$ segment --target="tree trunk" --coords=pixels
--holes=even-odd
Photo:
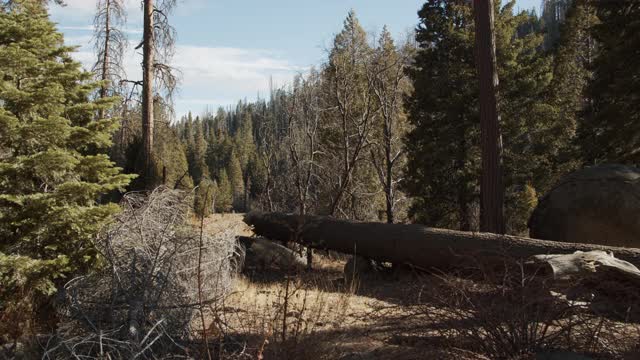
[[[143,33],[143,79],[142,102],[143,154],[143,182],[147,188],[152,186],[153,166],[154,116],[153,105],[153,77],[154,55],[154,22],[153,15],[154,7],[153,0],[144,0],[144,5],[143,10],[144,14]]]
[[[102,63],[101,76],[101,80],[103,83],[100,90],[100,98],[103,99],[107,97],[108,93],[108,85],[104,82],[108,80],[109,58],[110,54],[109,50],[109,44],[111,33],[110,15],[110,11],[111,1],[107,0],[106,4],[105,17],[105,31],[104,50]],[[99,112],[99,118],[103,119],[105,114],[103,108]]]
[[[493,0],[474,0],[476,31],[476,44],[479,87],[482,164],[481,187],[481,231],[501,234],[505,232],[503,213],[504,193],[501,164],[502,160],[502,147],[497,106],[496,95],[498,84],[495,43],[494,24],[494,11]]]
[[[385,189],[386,209],[387,223],[394,223],[395,221],[394,207],[393,178],[393,167],[392,152],[391,135],[392,131],[390,123],[387,120],[387,124],[384,131],[385,135],[385,152],[386,178]]]
[[[436,229],[414,224],[410,225],[377,223],[361,223],[337,220],[327,217],[290,215],[277,213],[251,213],[246,215],[244,221],[253,227],[256,234],[277,241],[295,241],[309,247],[323,249],[328,249],[348,254],[354,254],[380,261],[401,264],[405,263],[426,269],[445,269],[455,267],[471,267],[475,265],[502,265],[505,257],[513,259],[527,259],[535,255],[554,254],[569,254],[578,251],[602,250],[613,253],[617,258],[628,261],[636,266],[640,265],[640,249],[612,247],[587,244],[564,243],[488,233],[478,233]]]

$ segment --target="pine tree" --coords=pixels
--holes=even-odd
[[[232,191],[232,195],[234,208],[239,209],[243,206],[242,205],[244,194],[244,180],[241,166],[240,161],[237,156],[235,151],[231,151],[230,161],[227,170]]]
[[[234,147],[231,137],[224,131],[221,131],[216,138],[216,143],[210,143],[207,150],[206,161],[207,166],[210,171],[210,178],[215,178],[219,179],[221,170],[228,168],[230,161],[230,157]]]
[[[216,182],[205,178],[201,181],[196,190],[195,195],[194,202],[194,206],[195,214],[199,217],[205,217],[209,215],[214,211],[215,201],[218,191],[218,187]]]
[[[561,36],[561,29],[563,21],[565,20],[566,14],[573,0],[542,0],[542,15],[541,17],[545,33],[544,46],[545,49],[551,49],[555,47]]]
[[[228,212],[232,209],[233,201],[233,190],[225,169],[222,169],[217,183],[217,191],[215,194],[215,208],[217,212],[223,213]]]
[[[189,143],[187,151],[188,152],[189,172],[191,176],[198,185],[203,178],[209,178],[210,176],[206,161],[207,148],[208,146],[204,136],[203,122],[198,120],[197,119],[193,126],[195,128],[195,132],[193,142]]]
[[[584,129],[582,119],[589,115],[591,101],[586,93],[587,87],[592,78],[593,63],[597,52],[596,42],[591,34],[590,29],[599,22],[595,9],[588,0],[574,0],[566,15],[566,19],[562,27],[561,35],[555,52],[553,76],[551,87],[551,102],[556,109],[559,118],[557,132],[562,134],[562,138],[571,139],[571,143],[561,147],[557,165],[559,172],[566,173],[578,167],[583,160],[579,144],[578,133]]]
[[[189,166],[187,158],[187,152],[183,143],[181,143],[175,130],[167,125],[167,122],[159,122],[155,132],[154,151],[156,159],[154,166],[153,184],[162,184],[168,187],[186,190],[191,190],[194,186],[194,180],[189,170]],[[155,118],[162,118],[159,113]]]
[[[479,171],[477,144],[478,131],[477,92],[472,26],[473,22],[472,10],[467,1],[430,0],[425,3],[419,13],[420,21],[416,34],[419,50],[409,74],[413,82],[414,92],[407,102],[410,121],[414,127],[405,141],[408,153],[407,176],[404,188],[415,200],[410,212],[414,220],[432,226],[469,230],[473,228],[472,204],[477,200],[477,175]]]
[[[494,0],[474,0],[476,52],[479,86],[479,100],[481,139],[480,143],[482,164],[481,169],[480,192],[480,231],[504,234],[505,230],[504,221],[504,190],[502,164],[502,145],[499,116],[497,102],[497,94],[499,83],[496,54],[495,17]]]
[[[601,23],[592,27],[592,34],[598,45],[598,52],[593,69],[593,78],[588,88],[588,97],[592,102],[589,114],[585,118],[580,130],[581,143],[586,163],[616,162],[630,164],[640,163],[640,102],[638,98],[640,91],[640,22],[640,3],[633,1],[598,1],[592,3],[597,11],[597,15]]]
[[[242,117],[242,121],[234,140],[235,149],[239,160],[243,177],[242,211],[246,211],[248,204],[248,199],[250,188],[250,172],[248,168],[249,167],[251,158],[255,156],[256,150],[254,140],[252,120],[252,114],[250,111],[246,111]]]
[[[552,186],[565,171],[560,161],[561,155],[565,152],[572,140],[566,136],[565,122],[563,118],[557,117],[557,109],[548,98],[553,75],[552,58],[540,50],[545,36],[539,32],[529,33],[521,37],[517,36],[518,29],[532,20],[529,13],[524,12],[514,15],[513,8],[516,4],[511,0],[498,13],[496,25],[496,41],[498,49],[498,69],[500,76],[499,108],[502,119],[502,126],[504,153],[505,213],[505,221],[510,224],[508,231],[513,234],[526,234],[529,215],[533,207],[526,212],[519,210],[515,203],[531,203],[524,200],[532,193],[543,194]]]
[[[72,275],[87,271],[97,265],[98,254],[92,244],[97,232],[106,225],[111,215],[119,210],[116,204],[97,204],[97,199],[110,191],[122,190],[133,176],[122,175],[104,153],[111,144],[111,136],[118,126],[117,119],[96,119],[96,114],[113,106],[117,100],[108,98],[94,103],[88,98],[100,85],[91,82],[92,74],[82,71],[80,64],[72,60],[70,53],[74,49],[63,45],[63,38],[49,19],[44,6],[32,0],[15,1],[11,10],[0,12],[0,314],[9,309],[31,313],[28,308],[21,308],[34,296],[49,296]]]
[[[406,189],[415,198],[412,213],[416,220],[434,226],[458,228],[463,230],[476,229],[477,215],[474,210],[478,204],[479,144],[478,92],[473,84],[477,84],[473,42],[474,34],[472,9],[467,1],[432,0],[426,3],[420,13],[421,23],[416,35],[420,47],[414,66],[410,71],[415,91],[409,99],[409,118],[415,128],[407,138],[408,163]],[[504,148],[504,168],[507,205],[529,194],[526,186],[531,185],[536,192],[543,192],[553,180],[557,171],[553,166],[563,143],[571,140],[562,138],[563,134],[556,131],[560,120],[554,116],[556,111],[546,98],[552,76],[550,58],[538,50],[542,41],[541,34],[524,32],[525,37],[517,36],[523,25],[531,21],[529,13],[513,15],[513,1],[502,7],[496,3],[496,38],[498,71],[500,76],[499,102]],[[506,230],[513,233],[526,231],[526,216],[514,207],[506,207],[506,222],[518,226]]]

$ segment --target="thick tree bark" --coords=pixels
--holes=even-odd
[[[474,0],[477,57],[480,97],[481,148],[482,154],[481,196],[481,231],[504,234],[505,228],[503,213],[504,193],[501,164],[502,160],[502,148],[496,97],[498,85],[494,27],[494,0]]]
[[[488,233],[477,233],[429,228],[421,225],[413,225],[374,223],[361,223],[337,220],[327,217],[304,216],[275,213],[250,213],[245,216],[245,222],[253,227],[256,234],[276,241],[294,241],[313,248],[328,249],[348,254],[355,254],[376,260],[399,264],[406,263],[425,269],[445,269],[455,267],[471,267],[475,265],[503,264],[505,258],[518,259],[527,259],[535,255],[556,254],[569,254],[579,251],[603,250],[612,253],[618,258],[640,267],[640,249],[624,248],[585,244],[564,243]]]
[[[153,77],[154,55],[154,21],[153,17],[154,7],[154,0],[144,0],[143,47],[143,79],[142,102],[143,153],[143,180],[146,187],[150,187],[153,170],[153,148],[154,128],[153,95]]]

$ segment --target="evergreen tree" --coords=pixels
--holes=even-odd
[[[544,45],[545,49],[551,49],[555,47],[561,36],[561,29],[563,21],[565,20],[566,14],[573,0],[542,0],[542,15],[541,17],[545,34]]]
[[[225,169],[222,169],[217,183],[217,187],[214,200],[215,202],[215,208],[217,212],[223,213],[228,212],[232,209],[233,201],[233,190]]]
[[[420,49],[410,74],[414,82],[415,91],[408,101],[409,117],[415,128],[407,137],[408,162],[406,190],[416,198],[411,212],[416,220],[432,226],[449,227],[467,230],[476,228],[477,218],[479,162],[478,91],[473,85],[477,83],[473,41],[474,33],[472,9],[467,1],[431,0],[420,11],[421,23],[416,34]],[[543,193],[553,181],[556,171],[553,165],[563,143],[562,134],[557,132],[558,122],[554,107],[545,100],[552,77],[550,59],[538,50],[542,41],[541,33],[529,33],[522,37],[517,36],[520,28],[531,20],[528,12],[513,15],[513,1],[502,7],[496,3],[496,38],[498,71],[500,76],[499,101],[504,147],[505,182],[507,204],[514,204],[530,195],[532,189]],[[509,233],[525,232],[527,217],[514,206],[506,208],[506,222],[510,224]]]
[[[156,128],[154,146],[154,152],[156,160],[154,164],[155,169],[154,174],[154,184],[162,184],[168,187],[186,190],[191,190],[194,185],[194,181],[189,169],[185,145],[181,143],[175,130],[168,126],[166,122],[160,122]],[[160,116],[155,118],[161,118]]]
[[[557,110],[547,98],[553,76],[552,58],[540,50],[544,38],[542,33],[529,33],[522,37],[517,36],[518,30],[522,25],[531,21],[530,15],[524,11],[514,16],[513,8],[516,2],[510,1],[500,10],[496,24],[496,40],[498,48],[498,70],[500,74],[499,103],[502,125],[504,153],[505,195],[506,204],[505,213],[506,221],[509,225],[508,232],[518,234],[526,234],[529,215],[534,207],[529,208],[527,212],[520,211],[516,204],[532,204],[529,200],[530,194],[544,194],[564,173],[564,169],[559,168],[559,157],[568,147],[572,139],[566,136],[565,120],[556,116]]]
[[[479,85],[479,101],[481,138],[480,142],[481,156],[480,197],[480,231],[501,234],[505,234],[504,215],[504,183],[502,167],[503,144],[501,139],[500,118],[498,111],[497,96],[499,81],[496,53],[496,40],[494,0],[473,0],[475,21],[476,57]]]
[[[592,3],[596,9],[600,24],[593,26],[592,34],[598,44],[598,54],[595,60],[593,71],[593,79],[588,88],[588,97],[592,102],[590,112],[585,118],[580,131],[581,143],[586,163],[616,162],[630,164],[640,163],[640,102],[638,96],[640,92],[640,23],[640,3],[633,1],[597,1]]]
[[[594,59],[597,52],[595,40],[589,30],[598,23],[595,9],[588,0],[575,0],[566,15],[566,19],[563,25],[560,39],[555,54],[553,76],[551,87],[551,102],[557,111],[559,128],[555,131],[562,134],[562,138],[573,140],[571,144],[560,150],[557,166],[560,172],[566,173],[576,168],[580,165],[582,157],[577,136],[584,124],[582,120],[585,116],[589,116],[591,101],[586,93],[587,87],[592,78],[592,71]]]
[[[205,217],[211,214],[214,210],[216,196],[218,195],[218,187],[216,182],[205,178],[200,183],[197,188],[195,193],[194,204],[194,209],[197,216],[201,217]]]
[[[10,310],[32,312],[26,306],[33,296],[49,296],[72,275],[87,271],[97,264],[98,255],[92,244],[96,234],[119,208],[114,204],[99,204],[96,200],[108,192],[123,189],[133,177],[121,174],[104,153],[111,144],[111,136],[118,124],[117,119],[96,119],[96,115],[111,108],[117,100],[107,98],[94,102],[88,99],[100,85],[91,82],[92,74],[82,71],[79,63],[72,60],[70,53],[74,49],[63,45],[63,38],[49,19],[45,9],[38,1],[15,1],[11,10],[0,10],[0,314]]]
[[[229,168],[230,159],[234,146],[231,138],[225,131],[221,131],[216,138],[216,143],[210,143],[207,150],[206,161],[207,166],[210,171],[210,177],[220,179],[220,170]]]
[[[247,110],[242,118],[242,122],[235,137],[235,148],[241,168],[243,179],[242,210],[245,211],[248,205],[248,197],[250,189],[250,173],[249,168],[251,159],[255,156],[256,148],[254,141],[253,127],[252,122],[252,113]]]
[[[408,153],[407,176],[404,189],[415,198],[410,213],[415,220],[431,226],[469,230],[473,227],[472,205],[477,199],[477,177],[479,170],[477,143],[478,132],[477,93],[472,26],[473,22],[472,10],[467,1],[430,0],[425,3],[419,13],[420,21],[416,34],[419,49],[413,67],[408,71],[414,86],[414,92],[407,102],[410,121],[414,127],[405,141]]]
[[[210,176],[206,161],[207,147],[208,145],[205,139],[204,135],[203,122],[197,120],[194,124],[195,132],[193,142],[190,143],[188,149],[189,172],[196,183],[199,184],[202,179]]]
[[[231,151],[230,161],[227,170],[232,191],[233,207],[239,210],[242,206],[244,194],[244,181],[243,174],[240,161],[237,156],[235,151]]]

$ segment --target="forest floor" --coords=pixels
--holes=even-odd
[[[443,294],[442,277],[421,275],[405,271],[401,273],[390,272],[358,279],[345,279],[343,272],[346,258],[337,254],[316,252],[313,270],[293,273],[275,267],[245,270],[237,280],[234,292],[221,303],[216,305],[216,314],[209,328],[209,336],[216,337],[226,344],[218,350],[229,358],[248,359],[340,359],[344,360],[403,359],[484,359],[497,357],[480,355],[495,348],[496,354],[500,352],[500,347],[506,348],[504,357],[514,358],[507,353],[525,353],[542,345],[555,332],[559,338],[565,335],[576,345],[560,346],[566,350],[550,351],[556,354],[549,358],[536,351],[516,357],[520,359],[566,359],[573,346],[592,351],[581,351],[586,357],[576,357],[571,359],[639,359],[640,326],[600,318],[569,323],[565,320],[556,321],[548,328],[538,318],[527,320],[519,333],[519,326],[507,326],[493,335],[481,334],[465,328],[470,325],[460,319],[461,312],[447,310],[446,302],[454,306],[472,293],[486,295],[482,286],[470,281],[464,282],[464,289],[474,289],[464,293],[446,290]],[[252,231],[243,223],[241,214],[212,215],[205,224],[206,232],[215,232],[223,228],[233,228],[238,235],[249,236]],[[496,313],[481,314],[481,309],[473,309],[480,320],[473,325],[492,326]],[[532,330],[548,332],[539,336],[528,334]]]

